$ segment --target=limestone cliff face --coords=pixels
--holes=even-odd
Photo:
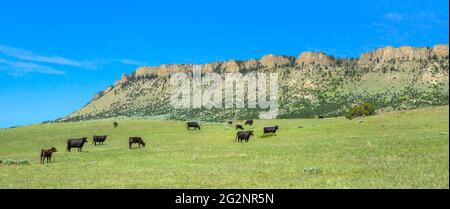
[[[227,73],[238,73],[240,69],[240,68],[236,61],[234,60],[229,60],[222,63],[222,65],[220,67],[220,72]]]
[[[261,66],[265,68],[270,68],[283,67],[291,65],[291,64],[290,60],[286,57],[282,56],[276,56],[272,54],[270,54],[262,57],[259,62],[260,62]]]
[[[208,73],[212,72],[221,73],[236,73],[240,72],[244,70],[256,70],[260,68],[273,68],[287,66],[291,66],[291,61],[287,57],[281,56],[270,55],[266,55],[260,60],[252,59],[241,61],[233,60],[229,60],[221,62],[214,62],[200,65],[203,73]],[[143,77],[149,75],[154,75],[164,77],[166,77],[174,73],[183,72],[189,73],[192,71],[194,64],[172,64],[166,65],[164,64],[159,66],[146,66],[140,67],[134,72],[134,76],[139,77]],[[123,77],[120,81],[116,81],[116,85],[120,84],[126,81],[128,79]]]
[[[162,64],[164,65],[156,66],[146,66],[138,68],[134,74],[137,77],[145,76],[147,75],[168,76],[168,75],[180,72],[187,72],[190,68],[191,70],[193,65],[185,64]]]
[[[300,54],[296,61],[296,65],[306,64],[307,65],[314,64],[325,65],[327,66],[332,65],[334,60],[329,56],[322,52],[304,52]]]
[[[332,66],[335,64],[335,59],[332,57],[322,52],[302,52],[293,64],[287,56],[278,56],[271,54],[263,56],[260,60],[252,59],[241,61],[233,60],[229,60],[221,62],[214,62],[200,65],[203,73],[208,73],[212,72],[221,73],[235,73],[245,71],[249,71],[261,69],[271,69],[292,66],[311,66],[315,65]],[[377,63],[382,63],[394,60],[410,61],[415,60],[425,60],[435,57],[433,56],[442,57],[449,56],[449,45],[445,44],[440,44],[430,48],[427,47],[415,48],[408,46],[404,46],[396,48],[390,46],[377,49],[371,52],[363,53],[357,61],[361,65],[365,65]],[[192,71],[194,64],[165,64],[158,66],[144,66],[139,68],[134,72],[134,76],[139,77],[143,77],[149,75],[154,75],[164,77],[166,77],[174,73],[183,72],[190,73]],[[116,81],[115,86],[124,83],[130,79],[129,76],[123,75],[121,80]]]
[[[426,60],[431,58],[435,56],[439,57],[443,57],[448,56],[449,52],[448,45],[440,45],[436,45],[436,46],[432,48],[425,47],[415,48],[408,46],[404,46],[396,48],[390,46],[378,49],[374,51],[362,54],[359,60],[362,64],[370,62],[386,62],[392,60],[410,61],[415,60]]]
[[[432,54],[433,53],[438,56],[441,57],[449,56],[449,45],[442,44],[438,44],[437,46],[436,44],[432,50]]]

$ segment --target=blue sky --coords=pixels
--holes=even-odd
[[[268,53],[297,56],[301,51],[322,51],[340,57],[357,57],[360,53],[389,45],[432,46],[439,43],[448,44],[449,34],[449,6],[447,0],[401,0],[395,1],[379,0],[327,1],[323,0],[309,1],[188,1],[161,1],[157,2],[130,0],[123,1],[51,0],[29,1],[2,1],[0,8],[0,127],[30,124],[65,116],[89,102],[93,95],[119,79],[122,73],[132,73],[139,65],[157,65],[167,63],[203,63],[220,60],[258,58]]]

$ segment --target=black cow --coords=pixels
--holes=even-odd
[[[97,143],[104,145],[103,144],[106,139],[107,139],[107,135],[99,136],[95,136],[94,134],[92,144],[94,144],[96,147]]]
[[[238,131],[236,135],[236,137],[235,141],[240,142],[245,141],[246,143],[248,142],[250,137],[253,136],[253,131]]]
[[[46,150],[42,149],[41,152],[40,159],[40,163],[43,164],[45,159],[47,159],[47,163],[51,162],[52,154],[57,151],[55,147],[51,147],[53,148]]]
[[[252,126],[253,125],[253,121],[251,118],[249,121],[248,119],[245,123],[245,125],[248,125]]]
[[[264,134],[269,133],[273,133],[274,135],[279,128],[278,125],[277,126],[271,127],[264,127]]]
[[[132,147],[132,143],[133,144],[137,143],[139,146],[140,148],[142,144],[143,147],[145,147],[145,142],[144,142],[142,137],[129,137],[129,149],[133,148]]]
[[[324,116],[320,115],[319,114],[318,119],[324,119]]]
[[[236,124],[236,130],[241,129],[239,130],[244,130],[243,126],[239,124]]]
[[[78,151],[81,152],[83,147],[86,142],[88,142],[87,137],[82,137],[84,138],[74,139],[69,139],[67,142],[67,148],[66,150],[70,152],[72,147],[77,147]]]
[[[117,122],[113,122],[113,124],[114,128],[118,127],[118,123]]]
[[[201,129],[199,124],[196,122],[189,122],[185,123],[187,124],[187,129],[190,130],[188,129],[193,128],[195,130],[196,129],[200,130]]]
[[[228,121],[228,124],[231,125],[233,124],[233,121]]]

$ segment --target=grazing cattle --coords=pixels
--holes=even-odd
[[[67,148],[66,150],[70,152],[72,147],[77,147],[78,151],[81,152],[84,145],[88,140],[87,141],[87,137],[82,137],[84,138],[74,139],[69,139],[67,142]]]
[[[231,125],[233,124],[233,121],[228,121],[228,124]]]
[[[95,136],[94,134],[92,144],[94,144],[96,147],[97,143],[104,145],[103,144],[106,139],[107,139],[107,135],[101,136]]]
[[[199,124],[196,122],[189,122],[185,123],[187,124],[187,129],[190,130],[188,129],[193,128],[195,130],[196,129],[200,130],[201,129]]]
[[[113,122],[113,124],[114,128],[118,127],[118,123],[117,122]]]
[[[236,137],[235,141],[240,142],[245,141],[246,143],[248,142],[250,137],[253,136],[253,131],[238,131],[236,135]]]
[[[145,147],[145,143],[142,138],[143,137],[129,137],[129,149],[133,148],[132,147],[132,143],[133,144],[137,143],[139,146],[140,148],[141,144],[144,148]]]
[[[252,126],[253,125],[253,121],[251,118],[249,121],[248,119],[245,123],[245,125],[248,125]]]
[[[243,126],[239,124],[236,124],[236,130],[241,129],[239,130],[244,130]]]
[[[277,126],[271,127],[264,127],[264,134],[269,133],[273,133],[274,135],[279,128],[278,125]]]
[[[320,115],[319,114],[318,119],[324,119],[324,116]]]
[[[41,151],[40,160],[41,164],[43,164],[45,159],[47,159],[47,163],[51,162],[52,154],[57,151],[55,147],[51,147],[53,148],[46,150],[42,149]]]

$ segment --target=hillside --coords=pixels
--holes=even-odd
[[[319,52],[303,52],[297,57],[267,55],[258,60],[254,59],[242,61],[230,60],[222,62],[215,62],[202,65],[203,73],[212,72],[220,73],[233,72],[240,72],[244,74],[250,72],[277,72],[279,76],[279,111],[278,118],[310,118],[318,115],[331,116],[339,116],[346,112],[351,105],[364,101],[372,102],[379,111],[403,110],[429,106],[449,104],[449,45],[437,45],[433,47],[414,48],[407,46],[398,48],[388,47],[382,48],[363,54],[358,58],[338,58]],[[171,89],[169,82],[169,75],[178,72],[191,72],[193,65],[189,64],[171,64],[154,67],[148,66],[140,67],[130,75],[124,75],[114,84],[94,96],[91,102],[82,108],[57,121],[73,121],[120,117],[147,118],[160,118],[180,120],[222,121],[232,119],[257,118],[258,109],[193,109],[175,110],[169,104]]]
[[[0,188],[342,188],[449,188],[449,106],[442,106],[405,111],[384,113],[374,116],[352,120],[348,120],[344,118],[256,120],[253,127],[245,126],[245,128],[254,130],[256,134],[248,143],[239,144],[234,142],[235,128],[225,123],[202,123],[202,131],[187,131],[184,122],[160,120],[118,120],[119,126],[113,129],[112,120],[102,120],[60,123],[38,124],[11,129],[0,129],[0,159],[28,160],[31,165],[21,166],[11,166],[0,164]],[[88,142],[81,153],[75,151],[65,152],[67,138],[89,136]],[[58,149],[50,164],[39,165],[39,150],[54,146]],[[127,145],[129,136],[142,136],[147,144],[145,148],[129,150]],[[276,136],[262,137],[262,127],[276,124],[281,127]],[[108,134],[109,137],[103,146],[93,146],[91,142],[93,134]],[[321,170],[317,174],[304,171],[313,168]]]

